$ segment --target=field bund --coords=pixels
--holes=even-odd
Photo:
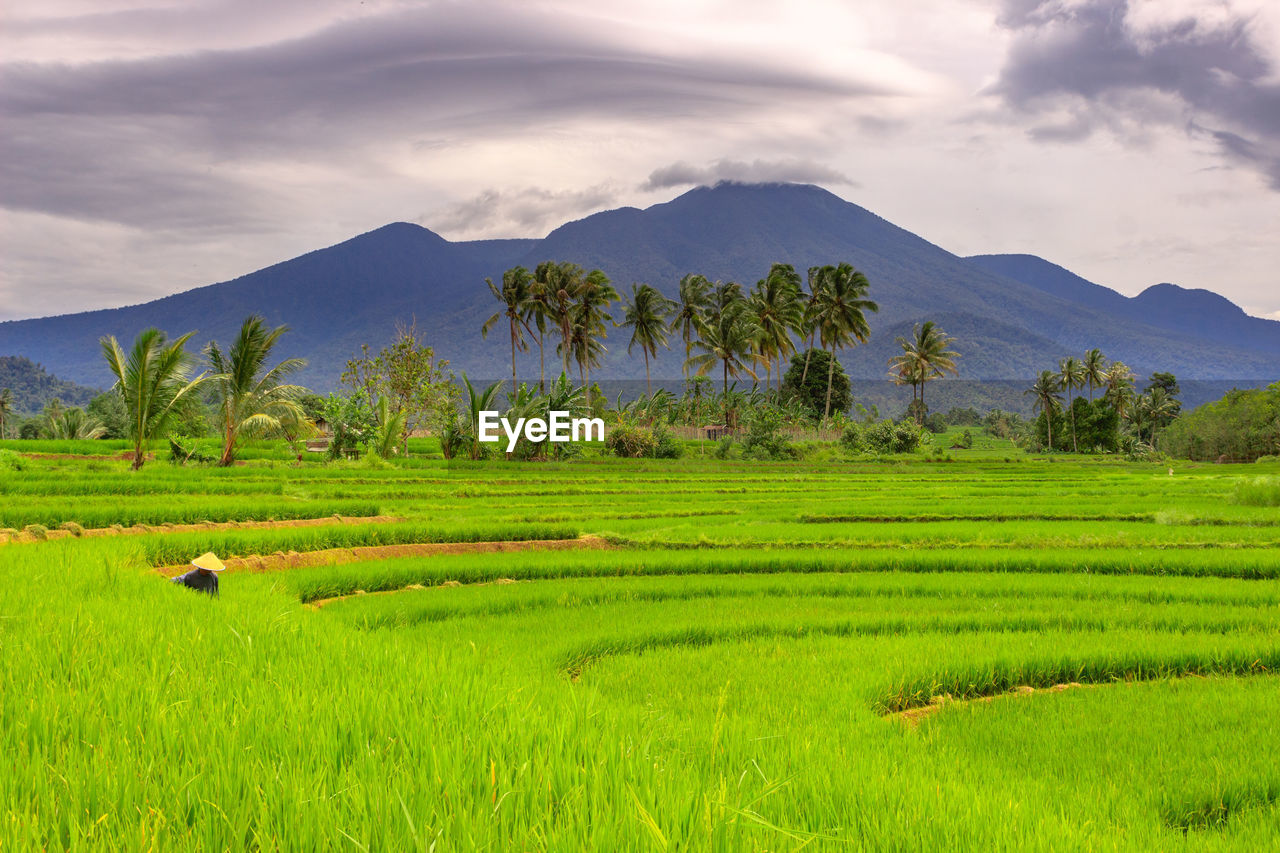
[[[23,471],[0,472],[0,517],[15,533],[0,549],[0,849],[565,850],[1077,850],[1259,850],[1280,847],[1280,510],[1256,497],[1280,466],[1158,465],[956,452],[951,464],[908,460],[759,464],[691,458],[667,462],[593,460],[567,464],[449,463],[411,459],[413,467],[291,466],[263,455],[242,468],[191,469],[151,463],[135,474],[118,458],[26,458]],[[169,585],[161,573],[211,549],[232,563],[216,600]],[[119,523],[129,535],[78,536]]]

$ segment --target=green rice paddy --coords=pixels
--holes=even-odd
[[[135,474],[108,448],[5,446],[46,453],[0,475],[0,527],[149,525],[125,534],[0,543],[0,849],[297,850],[1265,850],[1280,844],[1280,511],[1270,499],[1280,468],[1004,457],[1002,447],[953,452],[952,462],[899,459],[759,464],[691,457],[668,462],[589,459],[564,464],[448,463],[419,456],[400,466],[294,464],[265,445],[242,467],[203,470],[152,463]],[[157,570],[213,549],[222,557],[433,543],[421,553],[225,574],[217,600],[170,585]],[[241,527],[227,522],[332,518],[306,527]],[[159,524],[204,522],[210,529],[170,531]],[[525,541],[581,540],[526,550]],[[342,523],[334,515],[393,518]]]

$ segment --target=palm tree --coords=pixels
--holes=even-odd
[[[1035,410],[1045,413],[1048,441],[1048,448],[1051,453],[1053,449],[1052,434],[1052,416],[1060,407],[1061,401],[1059,380],[1051,371],[1043,370],[1029,389],[1023,393],[1035,396]]]
[[[756,380],[757,376],[749,365],[758,331],[746,307],[739,285],[729,283],[718,288],[712,308],[713,312],[701,328],[699,338],[694,344],[694,348],[702,351],[688,358],[686,365],[695,369],[696,375],[705,376],[718,362],[722,368],[722,381],[727,423],[728,389],[728,377],[746,373]]]
[[[529,285],[527,296],[521,310],[521,316],[527,328],[536,329],[537,335],[536,339],[539,349],[539,383],[540,393],[546,393],[544,342],[548,321],[553,320],[554,316],[550,299],[550,292],[547,281],[539,276],[539,271],[545,273],[545,264],[541,264],[536,270]]]
[[[549,315],[557,324],[561,340],[559,347],[563,361],[563,371],[567,376],[572,348],[575,302],[586,275],[580,266],[572,263],[558,263],[549,261],[537,266],[534,279],[545,282],[545,300],[549,308]]]
[[[1061,387],[1067,391],[1067,407],[1071,417],[1072,438],[1073,452],[1079,453],[1078,448],[1072,403],[1072,395],[1073,391],[1084,386],[1086,379],[1086,373],[1083,363],[1074,357],[1067,357],[1060,360],[1058,377]]]
[[[847,263],[842,263],[825,275],[824,286],[815,308],[814,319],[818,329],[820,343],[830,352],[824,420],[829,419],[832,383],[837,350],[847,346],[865,342],[871,334],[865,313],[878,311],[878,304],[865,298],[870,286],[866,276]]]
[[[464,372],[463,379],[467,394],[468,406],[470,449],[469,455],[472,460],[480,459],[483,455],[484,449],[479,439],[479,423],[481,411],[494,411],[494,399],[502,382],[492,383],[482,391],[477,391]]]
[[[1161,386],[1154,386],[1145,393],[1139,399],[1137,408],[1141,411],[1150,428],[1151,447],[1156,447],[1156,432],[1162,422],[1173,417],[1180,409],[1178,402]]]
[[[164,332],[151,327],[138,335],[127,357],[114,336],[104,337],[100,343],[109,368],[117,380],[113,387],[120,395],[130,416],[129,429],[134,442],[134,471],[143,467],[145,449],[149,440],[163,431],[170,418],[206,380],[205,374],[190,379],[191,358],[184,348],[194,331],[169,343]]]
[[[375,454],[383,459],[387,459],[394,455],[406,430],[407,414],[404,410],[393,411],[386,395],[379,395],[375,409],[377,425],[372,448]]]
[[[778,376],[778,388],[781,393],[782,361],[795,350],[791,338],[791,331],[803,321],[803,305],[801,301],[801,279],[791,265],[774,263],[766,277],[758,282],[749,299],[750,309],[755,323],[759,330],[758,348],[765,363],[768,374],[772,374],[773,358],[779,359]]]
[[[81,408],[70,408],[59,412],[56,416],[51,418],[49,424],[51,435],[55,439],[78,440],[96,440],[106,434],[106,428],[96,419],[89,416]]]
[[[13,394],[11,389],[6,388],[0,391],[0,439],[5,438],[5,429],[7,422],[12,415],[13,411]]]
[[[682,369],[687,379],[687,362],[691,355],[693,343],[697,336],[709,305],[710,281],[704,276],[693,272],[684,276],[679,283],[678,302],[678,310],[671,322],[672,329],[679,327],[686,350],[686,359]]]
[[[504,272],[500,290],[488,277],[484,280],[495,298],[503,304],[504,308],[487,319],[482,326],[482,338],[486,338],[491,327],[504,315],[508,318],[511,349],[512,384],[513,392],[518,386],[516,368],[516,352],[518,348],[522,353],[528,349],[522,334],[527,327],[523,315],[528,309],[532,277],[524,267],[516,266]]]
[[[633,329],[627,350],[630,354],[635,345],[639,344],[645,357],[646,379],[646,395],[652,396],[649,361],[651,356],[656,358],[657,347],[668,348],[668,318],[678,307],[675,302],[665,297],[655,288],[647,284],[633,284],[630,301],[624,301],[624,318],[620,327]]]
[[[590,367],[599,365],[601,357],[608,351],[600,340],[607,336],[606,323],[614,322],[608,310],[611,304],[620,298],[605,274],[597,269],[587,274],[576,291],[576,298],[571,315],[571,350],[580,368],[587,408],[591,408],[590,387]]]
[[[817,328],[815,318],[817,307],[827,279],[834,272],[835,267],[829,265],[810,267],[807,273],[809,292],[804,301],[801,317],[795,328],[797,335],[806,341],[806,354],[801,379],[801,387],[805,383],[810,360],[810,355],[813,349],[813,338]]]
[[[959,373],[954,360],[960,356],[957,352],[947,349],[955,341],[931,320],[914,326],[911,339],[897,338],[897,342],[904,352],[890,361],[891,373],[899,377],[896,381],[900,384],[913,384],[913,403],[915,399],[915,386],[919,386],[920,407],[918,416],[922,422],[927,407],[924,401],[926,382],[942,377],[947,371],[954,375]]]
[[[1088,385],[1090,402],[1093,401],[1094,386],[1102,386],[1106,384],[1107,368],[1106,360],[1099,348],[1092,348],[1085,353],[1083,362],[1084,378]]]
[[[263,368],[279,338],[289,330],[285,325],[269,330],[263,317],[255,315],[245,319],[228,353],[224,354],[215,341],[205,348],[214,373],[209,379],[213,386],[225,444],[218,465],[229,466],[233,462],[238,442],[245,435],[284,434],[285,423],[304,418],[298,399],[307,389],[284,381],[292,374],[306,366],[306,360],[299,358],[285,359],[271,369]]]
[[[1105,383],[1106,387],[1105,398],[1112,406],[1120,417],[1125,418],[1132,401],[1134,373],[1122,362],[1117,361],[1111,364],[1107,372]]]

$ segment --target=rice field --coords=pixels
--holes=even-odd
[[[1280,511],[1273,503],[1280,463],[1240,466],[1027,457],[981,446],[942,462],[916,458],[752,463],[698,457],[653,462],[594,458],[555,464],[449,463],[420,456],[392,466],[303,463],[265,447],[234,469],[187,469],[156,462],[132,473],[113,449],[9,445],[24,455],[22,470],[0,472],[0,527],[70,531],[58,536],[16,535],[0,552],[0,849],[579,850],[1265,850],[1280,844]],[[166,583],[165,574],[208,549],[233,562],[215,600]]]

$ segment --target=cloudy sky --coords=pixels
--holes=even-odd
[[[697,184],[723,179],[813,181],[957,253],[1032,252],[1130,295],[1160,280],[1217,290],[1256,314],[1280,319],[1280,5],[1271,0],[853,0],[782,3],[762,0],[593,0],[589,2],[421,2],[378,0],[7,0],[0,16],[0,320],[133,303],[233,277],[397,220],[416,221],[452,239],[542,235],[558,224],[606,208],[662,202]]]

